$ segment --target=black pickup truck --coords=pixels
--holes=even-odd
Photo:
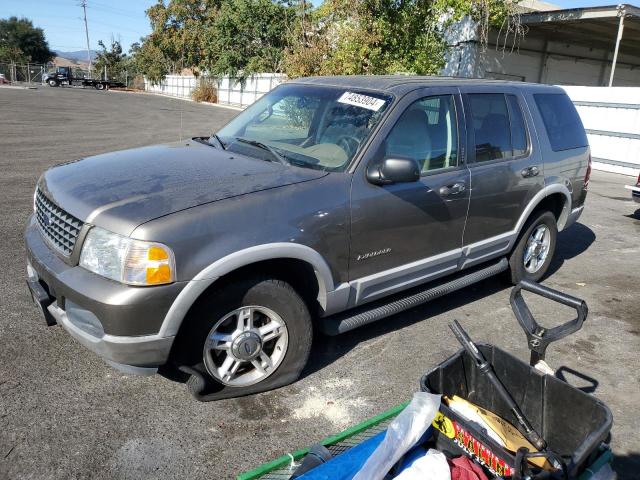
[[[56,87],[64,85],[73,86],[92,87],[98,90],[106,90],[113,87],[125,87],[125,83],[106,80],[96,79],[81,77],[74,77],[73,74],[72,68],[67,66],[59,66],[54,72],[48,73],[43,76],[43,82],[52,87]]]

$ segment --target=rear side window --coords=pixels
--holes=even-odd
[[[511,126],[511,132],[513,152],[513,156],[517,157],[525,155],[528,149],[528,143],[525,123],[522,112],[517,97],[514,95],[507,95],[507,100],[509,107]]]
[[[553,151],[559,151],[588,146],[588,141],[581,120],[573,104],[567,95],[562,93],[558,94],[534,94],[534,98],[543,120],[550,144]]]
[[[504,158],[512,156],[511,135],[507,105],[503,94],[470,94],[469,99],[471,108],[473,127],[475,135],[475,150],[476,162],[481,162]]]

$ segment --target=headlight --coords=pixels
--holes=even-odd
[[[87,234],[82,249],[80,259],[80,266],[99,275],[130,285],[157,285],[170,283],[175,280],[175,263],[173,252],[167,246],[157,243],[131,239],[108,231],[98,227],[93,227]]]

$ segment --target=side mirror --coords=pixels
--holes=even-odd
[[[367,171],[367,180],[371,183],[377,185],[383,185],[395,183],[406,183],[418,181],[420,177],[420,169],[416,161],[408,158],[386,158],[380,163],[370,165]]]

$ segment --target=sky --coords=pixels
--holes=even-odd
[[[43,29],[50,48],[59,51],[74,51],[87,49],[83,17],[83,10],[80,6],[80,0],[0,0],[0,19],[12,16],[25,17],[33,21],[34,25]],[[130,45],[149,33],[151,28],[144,11],[158,0],[87,0],[87,18],[89,29],[90,45],[92,49],[98,49],[98,41],[102,40],[108,46],[113,34],[114,40],[120,40],[125,52],[129,50]]]
[[[86,43],[82,9],[79,0],[0,0],[0,18],[6,18],[10,16],[27,17],[38,27],[43,28],[47,40],[51,49],[61,51],[73,51],[86,49]],[[103,40],[107,46],[112,36],[121,43],[125,52],[129,50],[131,44],[150,32],[150,26],[144,11],[158,0],[86,0],[91,49],[98,49],[98,40]],[[615,4],[614,0],[544,0],[564,8],[571,8]],[[628,3],[639,3],[632,0]],[[313,3],[321,3],[317,0]]]

